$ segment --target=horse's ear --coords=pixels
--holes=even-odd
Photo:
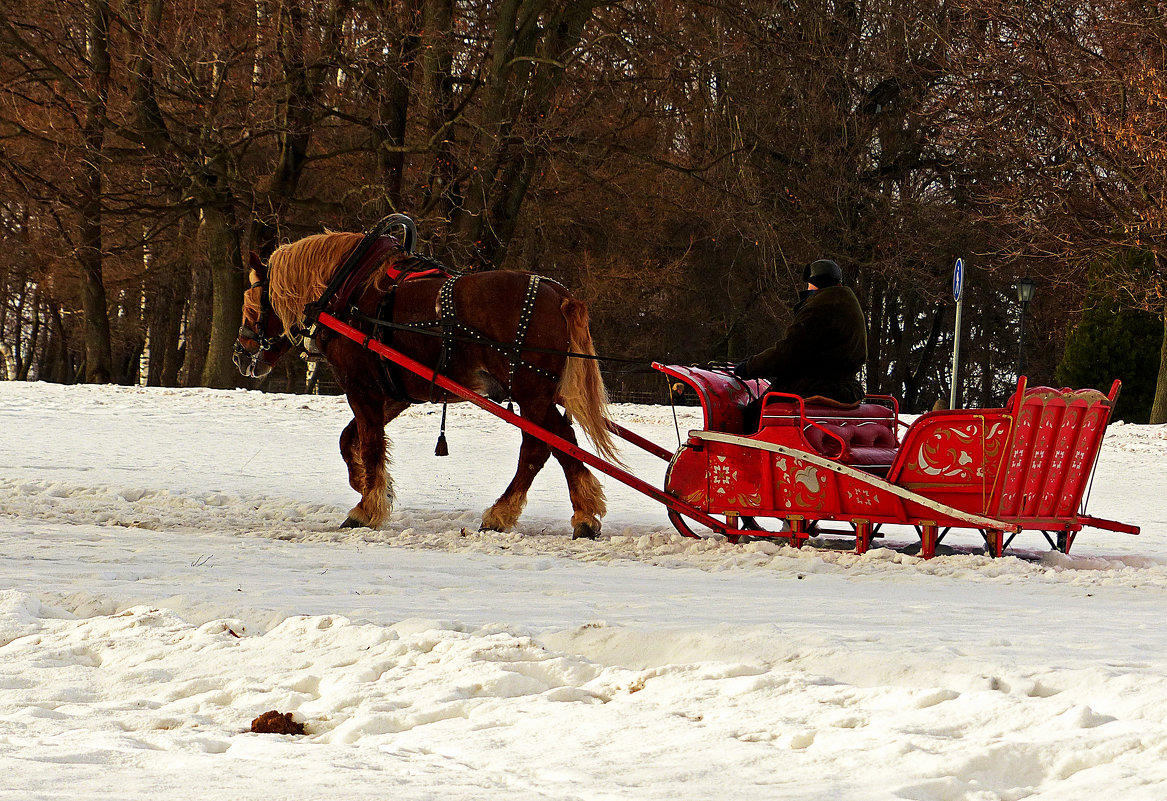
[[[252,250],[249,255],[249,265],[250,269],[256,272],[257,276],[263,277],[264,273],[264,266],[258,253]]]

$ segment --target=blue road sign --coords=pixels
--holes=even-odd
[[[949,406],[950,409],[957,409],[959,400],[958,394],[959,386],[959,364],[963,303],[961,298],[963,279],[963,262],[962,258],[956,258],[953,276],[953,291],[956,303],[955,329],[954,334],[952,367]]]

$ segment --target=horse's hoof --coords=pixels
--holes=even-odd
[[[348,528],[356,528],[368,525],[351,515],[346,518],[346,519],[341,525],[341,529]]]
[[[513,528],[517,521],[517,516],[512,516],[500,514],[493,507],[484,512],[479,528],[480,531],[487,531],[504,532]]]
[[[572,540],[581,539],[595,540],[599,534],[598,528],[589,523],[582,522],[575,525],[573,529],[572,536]]]

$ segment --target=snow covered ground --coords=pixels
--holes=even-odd
[[[611,508],[600,542],[572,542],[564,481],[554,462],[540,476],[517,532],[479,534],[478,517],[508,482],[517,453],[518,433],[473,407],[450,407],[450,458],[434,458],[438,409],[418,406],[390,426],[399,506],[384,531],[336,529],[354,502],[335,443],[348,416],[341,398],[0,382],[0,799],[432,799],[864,799],[1167,799],[1167,465],[1167,427],[1113,425],[1108,433],[1090,512],[1142,525],[1141,537],[1086,530],[1069,558],[1049,553],[1038,534],[1017,540],[1020,555],[994,560],[964,552],[925,562],[885,547],[860,557],[835,548],[798,551],[771,543],[694,542],[675,536],[659,506],[605,478]],[[663,445],[696,425],[695,411],[617,406],[620,422]],[[307,735],[250,734],[250,720],[271,709],[294,713]],[[659,486],[665,463],[626,448],[634,472]]]

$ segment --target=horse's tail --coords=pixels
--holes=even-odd
[[[557,390],[561,401],[573,420],[577,421],[595,446],[598,453],[610,461],[620,464],[614,439],[608,427],[608,395],[596,360],[568,356]],[[590,333],[588,309],[584,303],[569,297],[562,302],[561,310],[567,322],[569,337],[569,352],[595,356],[594,344]]]

